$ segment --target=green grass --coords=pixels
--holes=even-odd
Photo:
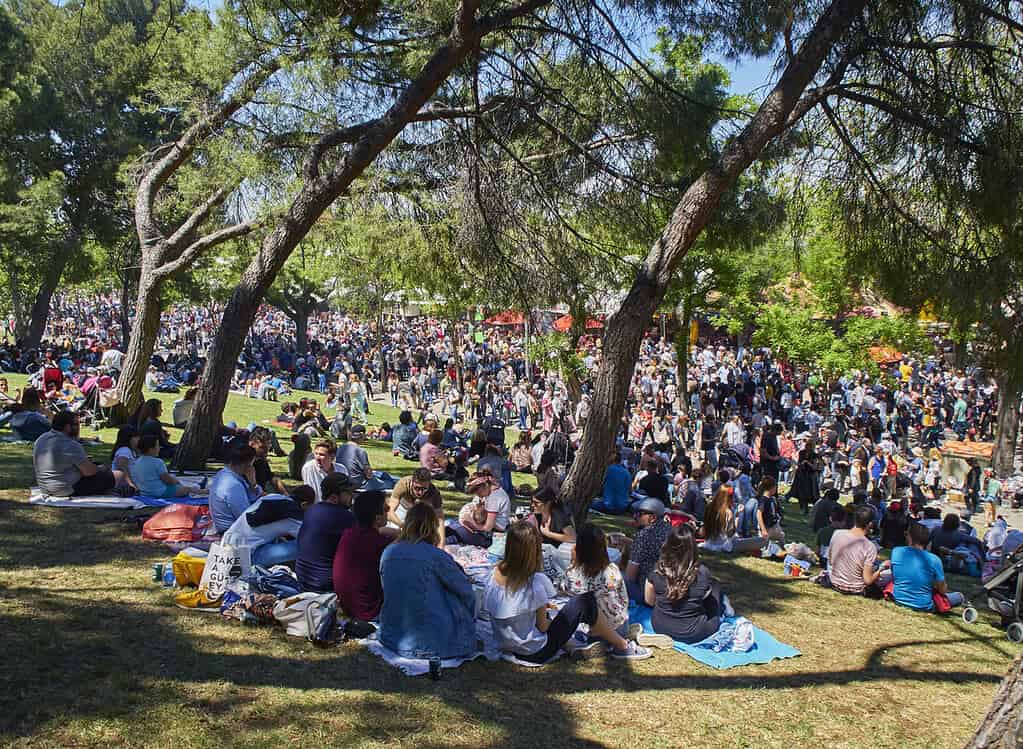
[[[0,674],[0,743],[9,746],[183,747],[376,746],[455,747],[622,746],[651,747],[960,747],[978,722],[1017,648],[985,617],[973,628],[954,618],[912,613],[889,604],[845,597],[784,576],[779,564],[750,558],[708,561],[742,614],[804,653],[800,658],[718,673],[676,653],[660,651],[650,661],[628,664],[609,661],[560,662],[538,671],[482,662],[471,663],[435,682],[405,677],[352,644],[322,651],[271,628],[253,628],[172,607],[170,594],[150,582],[151,564],[170,558],[164,547],[141,540],[133,512],[39,509],[25,503],[32,478],[30,451],[23,446],[0,445],[0,611],[4,661]],[[270,420],[277,406],[231,396],[226,417],[242,424]],[[392,458],[384,445],[368,446],[375,467],[405,474],[413,464]],[[810,538],[793,504],[787,525],[790,537]],[[374,404],[371,421],[395,420],[394,410]],[[96,457],[108,456],[114,432],[104,431]],[[449,513],[461,503],[455,495],[444,493]],[[972,592],[974,583],[957,579],[951,585]]]

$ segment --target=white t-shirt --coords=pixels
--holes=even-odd
[[[536,628],[536,612],[556,596],[556,591],[549,578],[542,573],[535,573],[527,584],[512,593],[505,587],[493,581],[493,577],[489,580],[484,592],[482,607],[489,614],[493,633],[499,648],[504,651],[526,655],[533,655],[543,648],[547,641],[547,635]]]
[[[113,461],[115,468],[119,458],[124,458],[127,460],[129,472],[137,457],[133,450],[127,446],[122,446],[115,452]]]
[[[488,513],[492,512],[497,514],[494,529],[496,531],[503,531],[508,527],[511,503],[510,498],[503,488],[497,487],[492,490],[485,500],[486,508]]]

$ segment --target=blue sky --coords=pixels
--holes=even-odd
[[[737,94],[757,93],[756,98],[760,97],[766,89],[767,85],[773,82],[772,70],[774,58],[770,57],[759,59],[747,57],[737,61],[731,61],[712,55],[710,56],[729,70],[731,77],[731,92]]]

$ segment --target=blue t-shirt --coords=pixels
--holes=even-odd
[[[606,470],[602,494],[605,505],[612,509],[623,510],[627,507],[630,498],[632,478],[628,470],[619,463],[614,463]]]
[[[226,532],[234,522],[260,495],[259,489],[250,488],[247,481],[229,468],[223,468],[212,479],[209,485],[209,506],[216,530],[221,533]]]
[[[167,485],[159,477],[167,472],[167,467],[163,460],[156,456],[142,455],[135,460],[130,469],[132,480],[142,496],[162,498],[167,490]]]
[[[892,572],[894,580],[893,597],[897,603],[917,610],[928,611],[933,610],[933,584],[944,580],[944,574],[939,557],[927,551],[906,546],[894,548],[891,554]]]

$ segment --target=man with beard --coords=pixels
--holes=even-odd
[[[78,415],[69,411],[62,411],[54,417],[51,430],[38,438],[33,449],[33,460],[37,483],[47,495],[61,497],[94,495],[112,492],[116,483],[112,472],[93,463],[78,440],[80,424]]]

